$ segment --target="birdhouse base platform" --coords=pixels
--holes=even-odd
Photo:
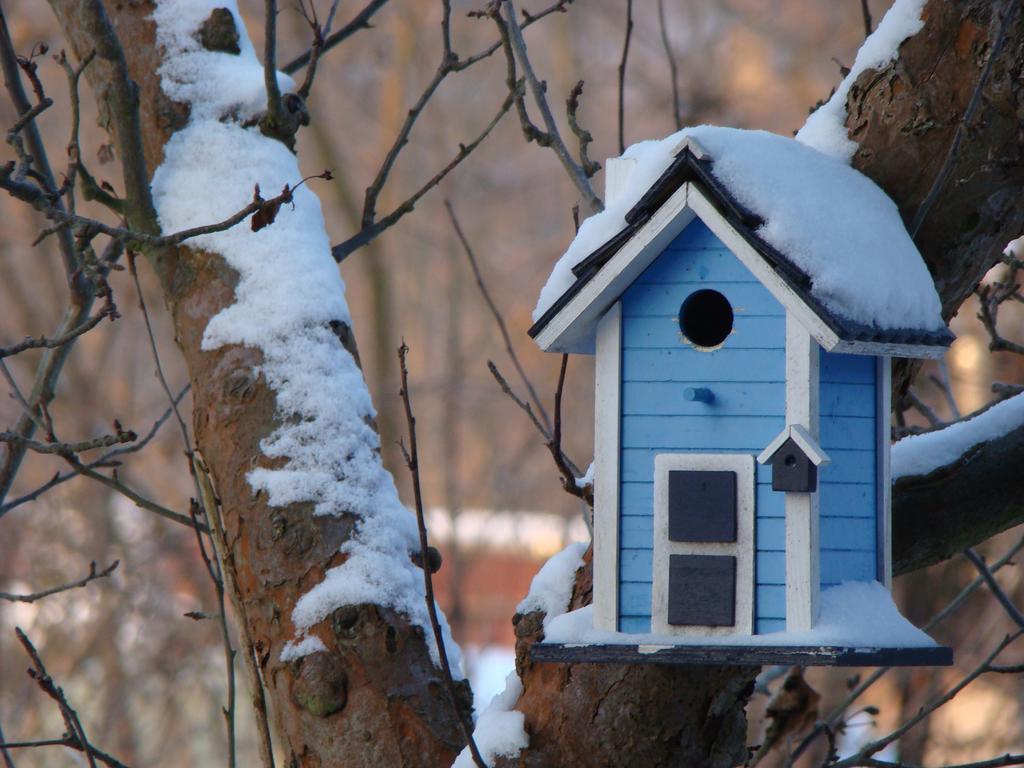
[[[537,643],[532,646],[531,655],[535,662],[568,663],[663,664],[685,666],[750,666],[783,665],[858,667],[903,666],[950,666],[953,662],[952,648],[942,646],[922,647],[764,646],[685,645],[631,645],[609,644],[600,645]]]

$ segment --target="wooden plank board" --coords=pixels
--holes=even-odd
[[[624,318],[645,317],[674,317],[678,315],[681,305],[690,293],[702,287],[712,287],[724,295],[732,307],[735,316],[784,316],[784,311],[781,306],[758,282],[721,282],[717,279],[701,285],[634,283],[622,297]]]
[[[872,356],[832,353],[822,350],[820,357],[820,370],[822,383],[842,383],[875,385],[875,358]]]
[[[785,380],[785,361],[782,349],[735,350],[727,347],[711,351],[702,351],[680,345],[674,349],[625,349],[622,360],[623,382],[695,382],[712,387],[718,382],[780,382]]]
[[[564,663],[669,664],[675,665],[706,666],[741,665],[746,666],[781,665],[861,667],[886,666],[950,666],[953,661],[953,649],[940,646],[924,648],[864,648],[833,646],[796,646],[792,647],[742,646],[707,646],[685,645],[665,647],[614,645],[570,645],[550,643],[537,643],[530,648],[533,661]]]
[[[876,579],[877,565],[874,549],[870,551],[825,551],[821,553],[820,569],[822,586],[839,584],[845,581],[872,581]]]
[[[687,348],[692,346],[682,333],[677,316],[643,316],[626,317],[623,329],[623,345],[625,349]],[[733,327],[725,343],[730,349],[781,349],[780,339],[784,328],[784,320],[780,317],[768,317],[736,315],[733,320]]]
[[[649,448],[639,448],[625,449],[621,451],[621,480],[626,483],[635,482],[653,482],[654,456],[665,451],[656,445]],[[770,488],[771,482],[771,469],[762,465],[756,465],[756,480],[758,487],[764,485]],[[738,450],[734,451],[722,450],[722,454],[732,452],[750,454],[751,450]],[[680,452],[706,452],[698,448],[693,450]],[[778,423],[783,423],[781,418]]]
[[[624,416],[643,415],[656,416],[679,415],[703,415],[712,410],[717,415],[744,416],[784,416],[784,402],[780,395],[783,390],[784,381],[772,382],[716,382],[712,388],[716,400],[711,408],[705,403],[685,400],[684,391],[690,385],[673,382],[630,382],[623,394],[622,408]]]
[[[692,452],[712,443],[716,451],[729,450],[754,454],[777,434],[781,419],[777,417],[735,416],[710,416],[630,416],[622,420],[621,444],[623,449],[638,448],[656,448],[666,452]]]
[[[822,417],[831,416],[848,416],[875,417],[875,386],[870,384],[854,384],[831,382],[822,382],[820,389],[820,413]]]

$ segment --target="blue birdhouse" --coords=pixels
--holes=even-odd
[[[939,357],[954,339],[942,318],[934,284],[891,199],[871,181],[843,162],[777,134],[705,126],[636,146],[607,164],[607,209],[587,220],[544,287],[530,334],[544,351],[595,355],[594,604],[578,616],[558,617],[534,658],[563,661],[657,661],[670,663],[949,664],[952,655],[906,622],[890,601],[890,358]]]

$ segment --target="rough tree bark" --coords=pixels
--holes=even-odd
[[[313,630],[329,647],[298,665],[280,664],[277,653],[292,634],[290,615],[296,599],[340,559],[338,547],[351,531],[351,520],[311,516],[308,504],[276,509],[251,492],[245,476],[254,465],[267,465],[258,444],[276,425],[274,394],[257,374],[258,354],[240,346],[202,353],[199,343],[208,320],[232,301],[236,275],[217,257],[185,247],[153,256],[193,385],[196,436],[218,488],[244,611],[243,626],[253,639],[290,760],[299,765],[447,766],[462,740],[422,637],[400,616],[368,606],[340,610]],[[517,617],[517,664],[525,685],[519,707],[525,714],[532,745],[512,764],[525,766],[660,765],[730,766],[745,758],[744,708],[756,669],[692,669],[603,665],[532,665],[528,646],[542,635],[540,614]],[[860,146],[854,164],[893,195],[910,221],[938,174],[999,27],[995,4],[984,0],[930,0],[924,29],[901,47],[899,59],[883,71],[864,73],[849,96],[847,127]],[[1021,76],[1024,23],[1019,17],[1009,31],[949,179],[916,237],[935,277],[947,316],[952,316],[1008,240],[1024,230],[1020,125],[1024,116]],[[1024,435],[1016,432],[1014,454],[994,445],[990,455],[896,489],[897,571],[919,567],[1020,520],[1020,477],[1011,493],[995,494],[995,466],[1020,453]],[[139,85],[146,167],[151,175],[169,136],[184,123],[185,111],[161,94],[149,2],[108,2],[107,9],[126,48],[130,72]],[[95,45],[82,25],[75,0],[50,0],[76,53],[81,57]],[[110,98],[108,67],[102,61],[88,73],[102,108]],[[953,520],[963,529],[963,510],[985,510],[991,499],[1003,514],[978,513],[965,538],[952,537]],[[590,602],[590,560],[577,576],[572,608]],[[348,328],[339,328],[342,343],[355,352]],[[929,513],[940,507],[950,512],[939,525]],[[925,556],[910,545],[930,542]],[[989,470],[977,471],[982,458]]]

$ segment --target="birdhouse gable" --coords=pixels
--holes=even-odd
[[[760,454],[757,458],[758,464],[767,464],[782,451],[786,444],[790,442],[815,466],[823,466],[829,464],[831,460],[827,453],[822,449],[817,440],[802,426],[797,423],[786,427]]]
[[[940,357],[954,338],[944,324],[933,282],[892,201],[878,187],[855,170],[793,140],[767,133],[703,126],[678,133],[662,141],[633,145],[616,164],[612,176],[619,193],[609,197],[607,209],[585,220],[575,240],[556,265],[539,298],[530,335],[547,351],[592,353],[597,320],[695,217],[700,219],[803,325],[826,351],[891,356]]]

